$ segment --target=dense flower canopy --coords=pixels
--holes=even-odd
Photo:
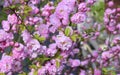
[[[119,35],[120,31],[120,25],[119,21],[120,13],[120,8],[115,5],[116,2],[113,0],[107,0],[103,1],[95,0],[3,0],[2,11],[0,9],[0,17],[3,16],[4,18],[0,20],[1,24],[0,25],[0,75],[116,75],[120,73],[119,68],[120,70],[120,41]],[[99,46],[98,43],[96,43],[99,42]]]

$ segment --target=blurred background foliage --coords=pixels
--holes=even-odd
[[[94,4],[95,5],[91,7],[91,12],[94,18],[94,20],[95,20],[100,23],[103,22],[103,19],[105,7],[105,2],[102,0],[98,0],[98,2]]]

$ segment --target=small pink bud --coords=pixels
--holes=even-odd
[[[11,43],[10,41],[10,45],[13,46],[14,44],[13,40]]]
[[[117,8],[117,11],[120,12],[120,8]]]
[[[94,71],[94,75],[101,75],[101,71],[99,69],[95,69]]]
[[[108,6],[111,7],[115,4],[113,3],[115,2],[111,1],[109,3],[108,1]]]
[[[18,45],[20,44],[16,42],[14,45],[16,47],[20,46]]]

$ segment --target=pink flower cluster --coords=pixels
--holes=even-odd
[[[111,8],[115,5],[114,4],[111,0],[108,4],[108,8],[105,10],[104,17],[104,21],[105,25],[109,32],[110,30],[110,32],[115,34],[119,33],[120,27],[120,25],[118,21],[117,21],[120,15],[119,11],[120,13],[119,7],[117,8]]]

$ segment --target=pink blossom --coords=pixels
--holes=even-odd
[[[54,26],[59,27],[61,24],[60,19],[54,14],[53,13],[50,17],[50,23]]]
[[[83,70],[82,69],[79,75],[86,75],[86,72]]]
[[[91,5],[92,5],[97,1],[95,0],[87,0],[87,3]]]
[[[116,9],[112,9],[108,8],[105,10],[105,14],[103,15],[108,16],[109,16],[116,12]]]
[[[52,66],[52,63],[48,62],[44,65],[46,66],[41,66],[43,67],[38,70],[38,75],[46,75],[44,74],[56,75],[57,71],[57,69],[55,65],[53,64]]]
[[[63,19],[62,20],[63,25],[65,25],[69,24],[69,17],[68,17],[70,14],[74,9],[75,4],[76,0],[66,0],[68,1],[64,0],[60,2],[56,8],[54,15],[55,14],[59,19]]]
[[[12,51],[12,57],[16,59],[23,59],[27,56],[26,55],[23,44],[19,44],[19,46],[18,47],[14,47]]]
[[[31,4],[37,4],[41,1],[39,0],[29,0],[33,3]]]
[[[30,5],[30,6],[32,9],[31,14],[37,14],[39,12],[39,8],[33,5]]]
[[[31,38],[31,37],[30,33],[26,30],[22,32],[21,36],[23,37],[23,40],[26,44]]]
[[[109,7],[111,7],[115,4],[114,3],[113,1],[109,1],[108,4]]]
[[[38,75],[45,75],[46,71],[46,70],[44,66],[41,66],[43,67],[38,70]]]
[[[92,54],[96,59],[98,56],[98,52],[97,51],[93,51]]]
[[[22,67],[22,65],[21,61],[15,60],[14,59],[12,66],[12,71],[15,72],[21,71]]]
[[[7,7],[10,6],[9,2],[12,4],[12,0],[4,0],[4,7]],[[8,2],[8,1],[10,1]]]
[[[39,34],[42,36],[47,37],[48,35],[48,27],[50,26],[43,24],[41,24],[38,28]]]
[[[18,21],[18,19],[16,15],[14,14],[10,15],[9,13],[7,20],[8,18],[8,22],[11,24],[16,24]]]
[[[39,41],[35,39],[31,39],[27,44],[26,50],[27,50],[28,55],[30,55],[30,57],[35,58],[41,53],[39,53],[40,51],[39,50],[41,46],[39,42],[37,42]]]
[[[52,25],[49,29],[50,32],[55,33],[55,32],[58,28],[59,26],[60,28],[61,23],[59,18],[54,14],[53,13],[50,17],[50,22]]]
[[[1,29],[0,30],[0,48],[4,49],[6,47],[10,45],[10,43],[13,39],[13,34],[12,33],[8,33]]]
[[[101,71],[98,69],[94,69],[94,75],[101,75]]]
[[[83,2],[78,5],[78,10],[81,12],[86,12],[88,10],[87,5],[87,4]]]
[[[13,61],[12,57],[5,54],[3,54],[1,59],[0,62],[0,72],[4,73],[7,72],[11,71],[12,67]]]
[[[57,53],[56,44],[52,43],[54,44],[50,44],[48,50],[47,48],[46,54],[49,56],[53,56]]]
[[[42,16],[49,17],[50,16],[52,11],[55,7],[53,6],[53,2],[51,2],[47,4],[41,9],[42,11]]]
[[[71,59],[69,60],[70,64],[71,67],[76,67],[80,66],[80,60],[76,59]]]
[[[106,60],[111,57],[111,55],[109,51],[106,51],[102,53],[102,59]]]
[[[5,31],[9,31],[10,27],[10,25],[8,21],[3,20],[2,23],[2,27]]]
[[[27,43],[28,50],[30,50],[34,51],[40,48],[40,44],[36,39],[32,39],[28,42],[30,43]]]
[[[1,29],[0,30],[0,41],[3,41],[8,39],[9,38],[8,34],[9,35],[8,33]]]
[[[116,28],[119,30],[120,33],[120,24],[117,24]]]
[[[55,41],[58,47],[59,48],[64,51],[65,50],[70,50],[68,49],[72,46],[72,42],[70,38],[66,36],[61,32],[60,31],[58,36],[57,34]]]
[[[66,0],[68,1],[64,0],[60,2],[56,8],[55,12],[58,17],[61,18],[65,16],[67,13],[69,15],[74,9],[75,1],[77,0]]]
[[[69,23],[69,16],[67,15],[63,17],[62,24],[64,25],[68,25]]]
[[[83,22],[86,20],[86,14],[84,13],[79,12],[75,14],[71,17],[71,21],[76,24]]]

